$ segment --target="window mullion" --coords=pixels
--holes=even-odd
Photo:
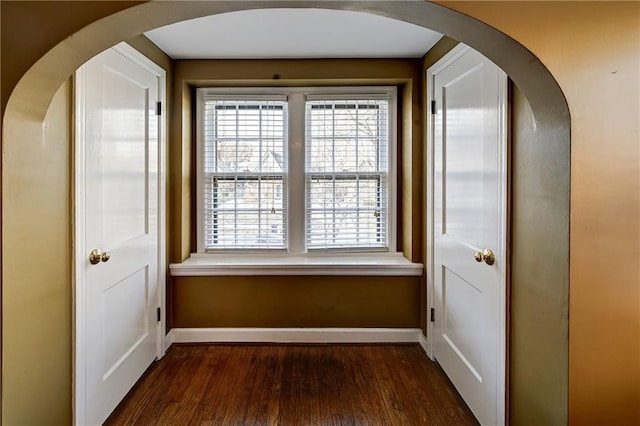
[[[288,216],[288,248],[290,253],[306,253],[305,240],[306,223],[305,214],[305,190],[306,186],[305,167],[305,95],[301,93],[293,93],[289,97],[288,150],[287,200]]]

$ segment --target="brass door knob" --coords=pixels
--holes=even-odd
[[[102,259],[103,254],[101,250],[99,249],[94,249],[90,252],[89,259],[90,263],[94,265],[99,264]]]
[[[109,261],[110,257],[110,253],[108,252],[103,252],[99,249],[95,249],[91,251],[89,256],[89,260],[92,265],[95,265],[101,262],[105,262]]]
[[[476,262],[481,263],[483,262],[488,265],[493,265],[495,262],[495,256],[491,249],[484,249],[482,252],[478,251],[474,253],[474,258]]]
[[[485,249],[482,254],[484,262],[488,265],[493,265],[495,262],[495,256],[491,249]]]

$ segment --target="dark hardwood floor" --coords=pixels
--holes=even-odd
[[[109,425],[400,425],[475,425],[476,420],[437,365],[430,361],[418,345],[174,345],[160,362],[154,363],[105,423]]]

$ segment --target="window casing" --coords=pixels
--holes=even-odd
[[[241,251],[277,252],[295,255],[339,250],[353,252],[396,251],[396,172],[395,168],[396,100],[394,87],[331,88],[198,89],[197,114],[197,209],[198,253]]]

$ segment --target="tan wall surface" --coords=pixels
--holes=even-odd
[[[571,114],[571,225],[569,355],[569,419],[572,424],[639,424],[640,419],[640,137],[638,129],[640,118],[640,2],[519,2],[515,4],[500,2],[445,2],[446,6],[475,17],[501,30],[522,43],[541,59],[557,79],[567,98]]]
[[[420,309],[417,303],[420,291],[420,277],[365,277],[281,276],[247,277],[174,277],[174,327],[418,327]]]
[[[2,407],[3,425],[42,424],[44,412],[50,424],[68,424],[71,419],[71,355],[72,339],[71,264],[67,261],[71,255],[71,170],[58,164],[69,164],[71,154],[70,139],[71,85],[69,81],[60,87],[52,102],[41,128],[37,123],[28,130],[34,133],[43,132],[43,146],[11,146],[3,148],[3,163],[11,160],[11,167],[3,167],[3,223],[31,223],[29,230],[16,226],[3,228],[3,261],[12,268],[3,268],[3,283],[11,281],[22,285],[3,285],[3,299],[12,301],[3,305]],[[34,181],[42,182],[36,189],[30,184]],[[50,253],[43,259],[34,253]],[[29,137],[22,129],[20,137]],[[48,263],[46,268],[40,266],[44,260]],[[30,294],[24,286],[30,286]]]

